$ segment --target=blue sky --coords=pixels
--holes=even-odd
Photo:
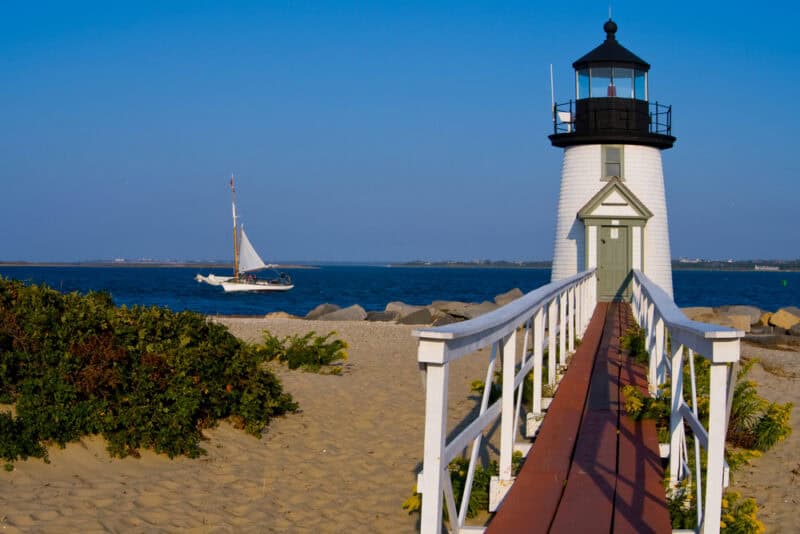
[[[107,258],[205,259],[230,257],[229,174],[237,174],[239,209],[252,242],[270,260],[549,259],[552,253],[562,151],[551,146],[549,63],[554,64],[557,101],[573,98],[571,62],[603,41],[608,2],[372,2],[139,2],[3,2],[0,20],[0,199],[0,260],[65,261]],[[619,41],[650,63],[650,100],[672,104],[676,147],[663,154],[673,256],[720,258],[800,258],[800,167],[795,138],[800,115],[797,98],[800,75],[800,43],[795,34],[800,8],[791,3],[614,2]]]

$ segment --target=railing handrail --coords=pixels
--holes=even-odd
[[[503,337],[524,323],[541,307],[567,287],[594,274],[595,269],[590,269],[567,278],[550,283],[534,290],[504,306],[480,316],[463,322],[412,331],[412,335],[420,340],[445,341],[449,349],[444,360],[422,353],[418,357],[419,363],[444,363],[458,359]]]
[[[742,338],[746,333],[728,327],[694,321],[688,318],[677,306],[671,297],[662,289],[639,270],[634,270],[634,276],[637,277],[643,289],[653,302],[669,330],[678,329],[702,338],[711,339]]]

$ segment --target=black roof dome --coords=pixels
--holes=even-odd
[[[605,41],[600,45],[573,63],[573,67],[577,70],[593,66],[625,66],[647,71],[651,67],[648,63],[621,45],[616,39],[615,34],[618,28],[617,24],[610,19],[604,24],[603,28],[607,35]]]

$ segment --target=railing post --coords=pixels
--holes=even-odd
[[[665,339],[665,331],[663,318],[658,316],[655,326],[655,334],[654,353],[651,354],[650,383],[651,395],[656,396],[660,383],[658,371],[663,366]]]
[[[566,290],[559,295],[559,365],[564,366],[566,362],[566,336],[567,332],[566,323]]]
[[[581,338],[584,336],[586,325],[586,318],[588,310],[587,304],[587,295],[586,288],[588,283],[586,278],[579,284],[579,296],[578,294],[579,302],[578,308],[579,314],[579,321],[578,332]]]
[[[682,370],[683,360],[683,346],[676,343],[673,349],[671,360],[671,400],[670,423],[670,487],[675,489],[679,480],[683,478],[681,457],[683,450],[683,418],[680,411],[684,399],[683,394],[683,374]]]
[[[556,298],[555,296],[548,305],[548,384],[555,384],[556,366],[556,309],[557,305]]]
[[[532,411],[535,417],[542,414],[542,368],[544,335],[544,313],[543,306],[537,310],[534,316],[533,323],[533,347],[534,351],[533,356],[534,360],[533,371],[533,401]]]
[[[422,500],[420,524],[421,534],[440,534],[442,530],[442,513],[444,477],[449,475],[447,465],[443,462],[446,436],[448,377],[448,364],[427,364],[425,364],[426,385],[424,451],[423,460],[423,472],[418,490],[422,495]],[[421,340],[419,346],[419,354],[443,354],[445,350],[445,343]]]
[[[502,341],[501,349],[503,382],[501,403],[502,407],[501,420],[501,434],[499,468],[499,476],[490,478],[490,502],[489,511],[494,512],[499,506],[514,481],[512,474],[512,460],[517,418],[514,405],[515,398],[514,387],[516,368],[516,329]]]
[[[568,329],[568,351],[571,355],[574,351],[574,345],[576,334],[575,330],[576,322],[576,307],[575,288],[570,288],[568,295],[569,306]]]
[[[656,320],[654,304],[651,301],[648,305],[646,320],[646,349],[648,353],[648,385],[652,385],[655,380],[655,368],[654,364],[655,356],[655,318]]]
[[[726,424],[725,418],[726,412],[725,405],[726,397],[727,365],[722,363],[712,363],[710,367],[709,418],[707,460],[705,510],[701,533],[706,534],[717,534],[720,530],[720,524],[724,469],[724,455]]]

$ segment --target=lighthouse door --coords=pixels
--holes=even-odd
[[[601,226],[598,245],[597,267],[598,287],[598,298],[603,301],[623,300],[626,296],[631,271],[630,252],[630,228],[623,226]]]

